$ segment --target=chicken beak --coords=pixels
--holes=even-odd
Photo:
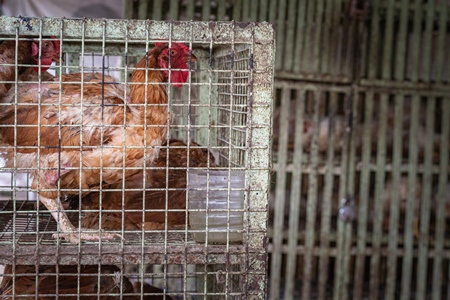
[[[192,53],[191,52],[190,60],[188,61],[193,62],[197,62],[197,60],[196,56]]]

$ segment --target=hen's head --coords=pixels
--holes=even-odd
[[[38,66],[40,59],[41,71],[44,72],[49,68],[53,61],[59,62],[60,52],[60,42],[57,40],[49,40],[43,39],[41,43],[42,47],[41,52],[41,57],[39,60],[39,48],[40,44],[39,41],[33,41],[31,45],[32,49],[32,56]],[[33,67],[36,72],[38,71],[38,67]],[[55,36],[51,38],[56,38]]]
[[[162,48],[160,53],[157,58],[159,66],[163,71],[166,80],[169,80],[170,76],[170,82],[176,87],[180,87],[187,81],[189,70],[188,62],[195,62],[197,59],[195,55],[191,53],[191,49],[184,44],[180,43],[173,42],[170,49],[168,43],[155,43],[155,47]]]

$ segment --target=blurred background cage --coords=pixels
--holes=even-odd
[[[148,1],[125,1],[125,16],[145,19],[267,21],[275,24],[277,40],[276,48],[273,153],[273,171],[269,209],[269,299],[448,299],[450,295],[450,239],[448,235],[450,216],[449,152],[450,36],[450,0],[286,0]]]
[[[231,173],[239,172],[239,188],[227,183],[222,192],[229,201],[235,188],[239,192],[241,205],[236,209],[230,206],[222,211],[228,218],[221,240],[201,241],[193,239],[193,230],[186,217],[185,226],[172,228],[166,223],[161,230],[135,230],[127,233],[122,227],[118,232],[125,238],[102,242],[82,242],[77,245],[52,238],[58,227],[48,211],[38,203],[27,172],[13,168],[3,168],[0,205],[0,263],[7,268],[2,282],[9,280],[14,290],[15,282],[26,276],[33,282],[42,281],[27,296],[33,298],[40,292],[39,286],[49,281],[55,291],[47,296],[54,297],[58,290],[57,283],[68,278],[77,278],[71,292],[73,297],[83,296],[83,278],[96,285],[97,292],[92,297],[123,296],[128,281],[148,283],[159,289],[150,291],[168,299],[262,299],[266,296],[267,246],[267,203],[269,186],[271,121],[273,97],[274,31],[269,23],[206,22],[170,22],[127,20],[1,17],[1,33],[5,40],[17,41],[32,38],[41,43],[50,36],[60,41],[63,60],[49,70],[56,75],[54,80],[58,82],[60,74],[82,72],[89,74],[94,72],[115,77],[117,81],[109,84],[129,84],[134,66],[156,42],[187,43],[198,61],[190,65],[190,77],[182,89],[169,88],[167,92],[169,106],[173,113],[173,123],[168,125],[170,138],[184,141],[188,150],[205,149],[212,155],[201,169],[213,178],[214,171],[222,171],[224,183],[232,181]],[[65,207],[75,227],[86,214],[82,207],[72,208],[66,202]],[[231,229],[231,214],[236,212],[242,216],[240,227]],[[186,208],[177,210],[188,215],[191,197],[188,189],[183,200]],[[108,280],[114,282],[116,290],[101,290]],[[41,78],[28,84],[45,87],[46,82]],[[200,168],[192,167],[179,167],[187,174]],[[171,144],[161,147],[161,152],[171,153]],[[200,214],[215,214],[207,209],[199,209]],[[171,210],[166,208],[155,212],[167,215]],[[165,202],[170,203],[170,191],[167,187]],[[215,190],[204,187],[213,199]],[[232,233],[238,233],[238,239],[231,239]],[[19,83],[16,76],[12,89]],[[126,193],[123,189],[122,204]],[[16,273],[21,268],[27,270]]]

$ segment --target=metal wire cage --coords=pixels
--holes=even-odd
[[[6,166],[2,168],[0,224],[0,263],[5,266],[1,291],[6,298],[66,295],[72,297],[147,297],[158,295],[167,299],[217,298],[232,299],[264,299],[266,292],[267,228],[267,199],[269,183],[273,86],[274,34],[271,25],[266,23],[204,22],[160,22],[152,21],[0,17],[3,39],[19,42],[32,40],[41,46],[47,39],[60,40],[62,60],[50,69],[56,75],[48,80],[40,71],[34,80],[26,82],[20,76],[20,64],[13,64],[16,74],[14,80],[2,83],[11,85],[12,102],[0,102],[0,109],[15,107],[14,129],[33,125],[21,124],[17,117],[22,101],[18,92],[24,86],[37,88],[36,101],[30,105],[37,109],[44,108],[42,90],[56,83],[60,107],[64,97],[63,74],[80,74],[85,79],[96,74],[102,79],[94,83],[106,89],[110,86],[120,87],[126,97],[134,83],[131,75],[136,69],[135,65],[155,43],[185,43],[197,58],[197,63],[189,63],[189,78],[181,89],[175,89],[165,82],[168,106],[172,112],[165,125],[168,141],[160,145],[142,146],[145,150],[159,148],[159,156],[139,170],[140,180],[138,185],[129,184],[126,160],[122,166],[101,165],[100,174],[109,168],[121,174],[121,180],[113,185],[101,184],[96,187],[64,187],[60,180],[57,193],[62,206],[54,211],[59,217],[63,207],[74,227],[84,231],[86,219],[93,216],[93,231],[112,232],[123,237],[105,241],[78,241],[77,245],[51,236],[60,233],[61,227],[35,195],[41,191],[31,184],[29,173],[43,170],[44,145],[35,145],[30,148],[39,153],[36,165],[26,168]],[[108,152],[107,140],[88,150],[85,144],[70,147],[81,153],[100,149],[102,160]],[[79,91],[73,103],[83,106],[89,84],[81,80],[76,82]],[[20,146],[15,142],[3,147],[18,159]],[[61,132],[65,126],[77,126],[83,132],[84,123],[63,124],[58,122],[53,126]],[[138,225],[126,227],[128,213],[138,215]],[[103,114],[109,109],[103,91],[98,106]],[[123,123],[97,126],[104,132],[112,128],[124,128]],[[155,172],[162,172],[162,182],[149,184]],[[124,144],[120,148],[124,153],[140,146]],[[218,236],[215,219],[225,220]],[[183,220],[176,226],[171,225],[172,216],[178,216]],[[30,290],[21,289],[23,280],[32,282]],[[150,134],[153,124],[145,124],[143,134]],[[133,103],[124,103],[117,105],[133,111]],[[136,205],[127,209],[131,194],[136,200]],[[194,213],[204,221],[194,227]],[[153,193],[160,193],[162,201],[153,201]],[[149,82],[146,86],[146,93],[158,83]],[[41,136],[45,133],[44,127],[34,125]],[[181,174],[174,184],[171,180],[173,174]],[[193,156],[195,152],[204,154],[203,160]],[[106,225],[114,218],[119,225]],[[9,126],[1,124],[0,135]],[[234,227],[235,215],[241,226]],[[62,178],[60,164],[57,177]],[[115,196],[114,206],[109,204]],[[123,120],[125,115],[115,116]]]

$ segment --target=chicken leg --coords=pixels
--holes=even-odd
[[[77,244],[81,241],[91,241],[112,240],[116,237],[122,238],[122,236],[118,234],[98,233],[98,231],[82,229],[80,233],[74,226],[73,226],[63,208],[60,202],[56,199],[52,199],[41,196],[39,196],[39,200],[44,204],[58,224],[61,232],[53,234],[53,238],[63,238],[69,242],[73,244]]]

